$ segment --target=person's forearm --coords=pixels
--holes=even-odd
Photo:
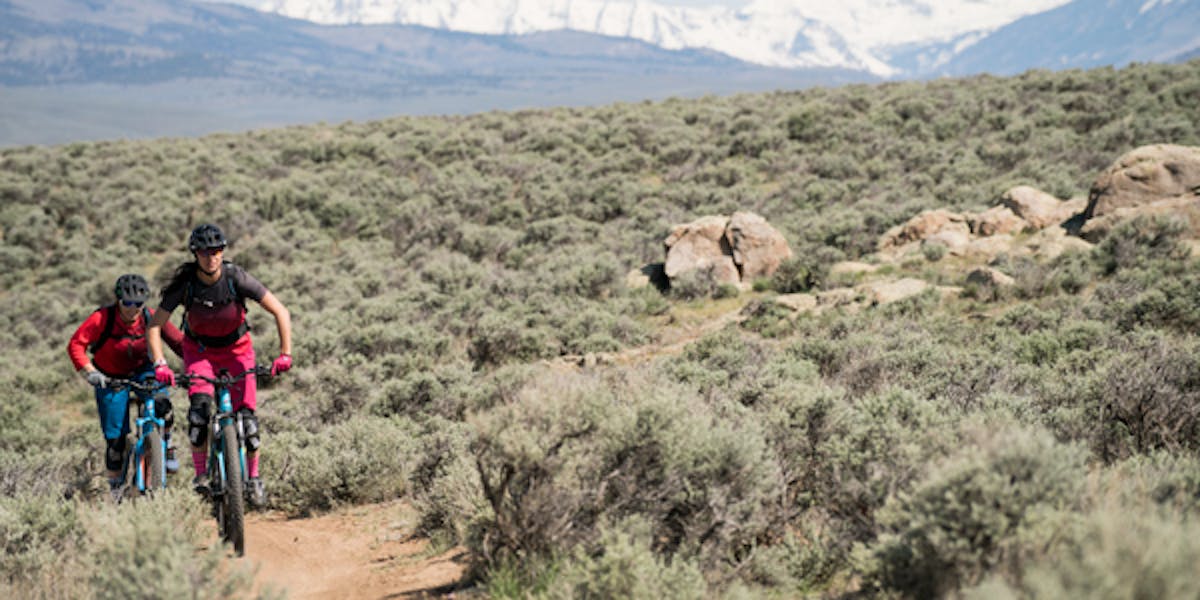
[[[290,313],[285,308],[275,315],[280,344],[280,350],[281,354],[291,355],[292,353]]]
[[[151,318],[146,331],[146,338],[151,357],[155,364],[165,363],[165,358],[163,346],[162,327],[166,324],[170,317],[170,313],[160,309],[156,310]]]
[[[149,327],[146,333],[147,342],[153,362],[156,364],[165,361],[160,327]]]

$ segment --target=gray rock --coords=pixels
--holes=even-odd
[[[761,216],[748,212],[735,212],[730,219],[724,235],[732,251],[733,261],[740,269],[742,281],[750,281],[756,278],[773,275],[783,261],[790,258],[793,254],[784,237]]]
[[[1087,220],[1111,214],[1121,208],[1141,206],[1169,198],[1200,193],[1200,147],[1195,147],[1166,144],[1157,144],[1137,148],[1125,154],[1098,176],[1090,189],[1088,203],[1084,215]]]

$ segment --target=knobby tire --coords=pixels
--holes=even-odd
[[[223,500],[225,523],[224,529],[225,539],[233,544],[236,555],[241,557],[244,553],[244,486],[236,426],[231,423],[222,428],[223,457],[226,477]]]
[[[164,451],[161,434],[157,429],[147,434],[145,439],[146,447],[144,454],[144,479],[146,486],[146,492],[152,494],[165,488]]]

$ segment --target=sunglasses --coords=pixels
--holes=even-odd
[[[222,253],[225,247],[217,247],[215,248],[209,248],[197,249],[197,254],[205,256],[213,256]]]
[[[121,300],[121,304],[126,307],[143,307],[144,301],[125,300]]]

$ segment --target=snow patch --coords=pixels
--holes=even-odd
[[[898,73],[884,58],[887,49],[907,44],[949,42],[971,32],[995,29],[1019,18],[1066,4],[1069,0],[799,0],[753,0],[739,9],[718,6],[690,7],[658,4],[652,1],[604,0],[225,0],[247,4],[264,11],[325,24],[405,24],[472,33],[513,35],[565,29],[641,40],[666,49],[705,48],[760,65],[791,68],[830,67],[865,69],[883,77]],[[1146,6],[1174,1],[1147,0]]]

